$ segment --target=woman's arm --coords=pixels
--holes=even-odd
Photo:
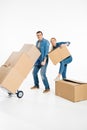
[[[70,42],[61,42],[60,47],[67,46],[71,45],[70,44]]]

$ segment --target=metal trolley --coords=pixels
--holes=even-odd
[[[21,90],[17,90],[17,92],[15,94],[16,94],[18,98],[22,98],[24,94],[25,93]],[[13,93],[9,92],[8,91],[8,95],[11,96],[13,95]]]

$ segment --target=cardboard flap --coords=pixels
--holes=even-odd
[[[65,81],[73,83],[82,84],[87,84],[86,82],[83,82],[71,79],[62,79]]]

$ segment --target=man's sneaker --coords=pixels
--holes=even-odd
[[[31,89],[39,89],[39,87],[38,86],[35,86],[31,87]]]
[[[50,91],[50,87],[49,89],[46,89],[42,92],[45,93],[46,93]]]

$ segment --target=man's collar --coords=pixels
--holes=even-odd
[[[44,40],[44,38],[41,39],[43,40],[38,40],[38,42],[40,42]]]

